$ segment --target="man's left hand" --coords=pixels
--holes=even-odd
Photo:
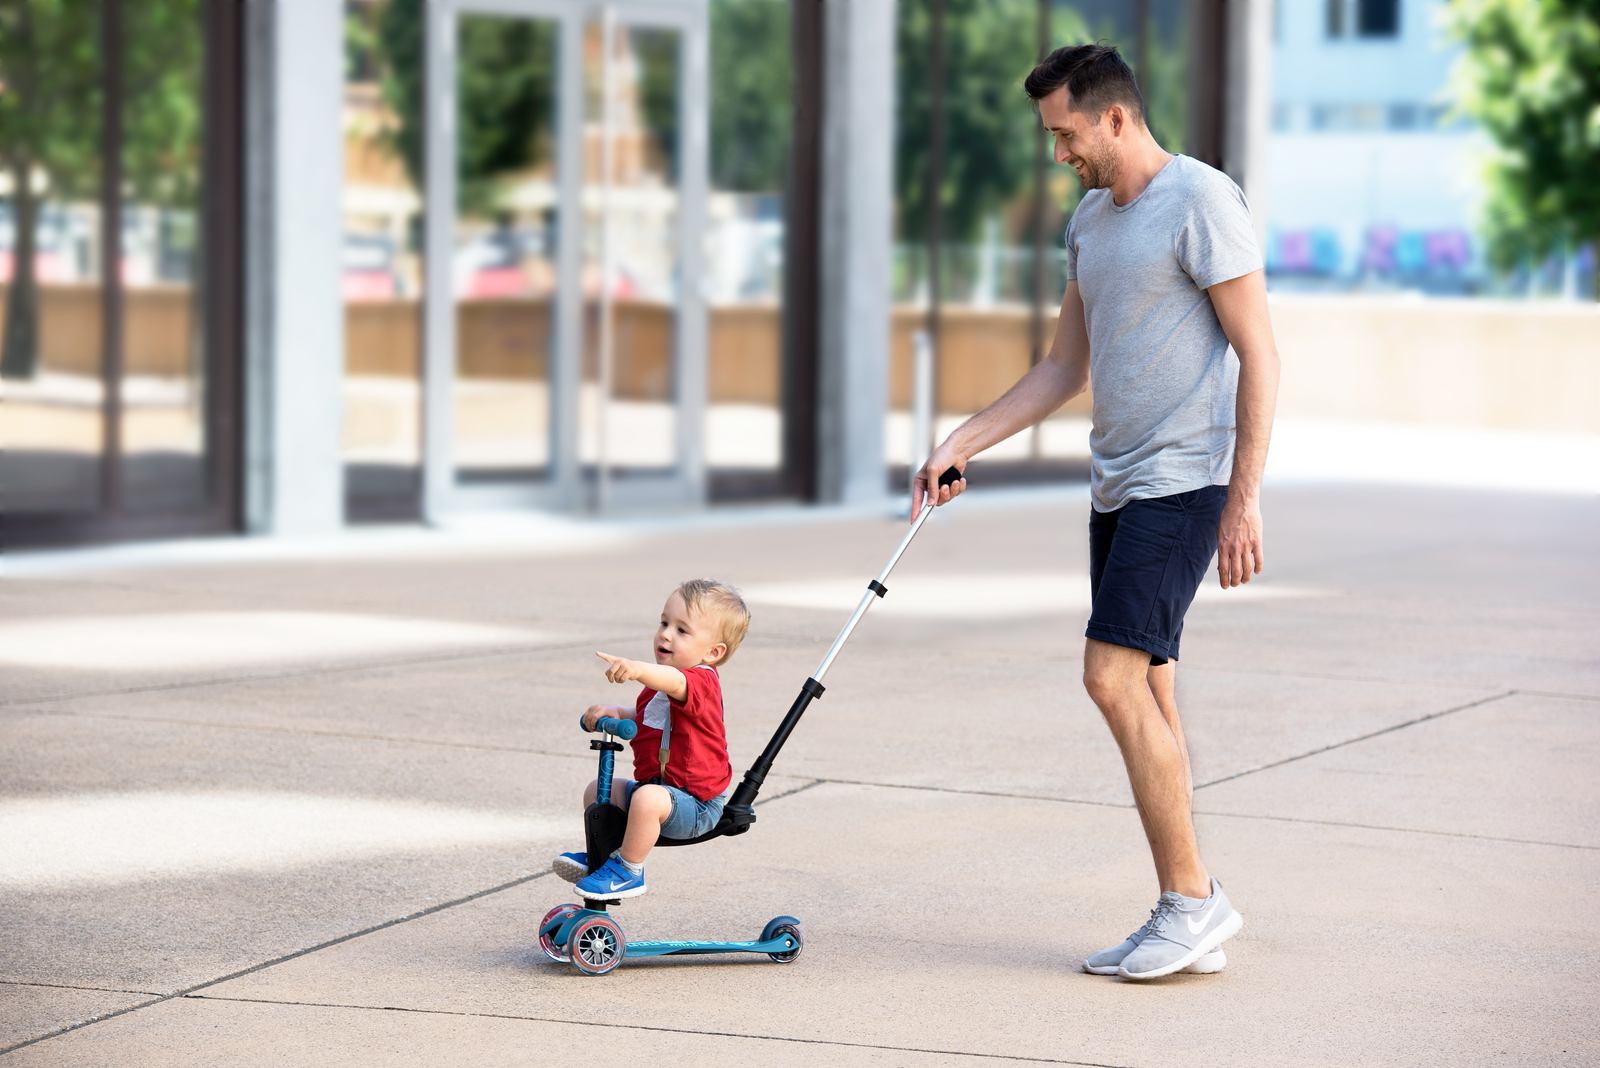
[[[1220,519],[1217,533],[1219,581],[1223,588],[1231,588],[1250,581],[1253,574],[1260,574],[1264,563],[1263,548],[1263,524],[1258,500],[1253,499],[1247,502],[1230,493]]]

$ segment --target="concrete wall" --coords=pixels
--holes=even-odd
[[[1273,295],[1270,309],[1285,370],[1278,414],[1288,417],[1377,420],[1600,433],[1600,309],[1596,305]],[[1025,309],[950,309],[944,312],[938,391],[944,413],[975,412],[998,397],[1029,369],[1029,321]],[[459,306],[460,358],[465,378],[544,379],[549,306],[537,300],[468,301]],[[780,311],[774,307],[713,307],[710,317],[710,402],[778,405]],[[418,316],[414,302],[348,305],[347,368],[349,373],[415,378]],[[666,400],[670,309],[633,302],[618,303],[619,337],[633,333],[636,343],[619,346],[617,395],[623,399]],[[919,308],[897,308],[891,318],[887,407],[900,411],[910,408],[911,337],[924,321]],[[1066,411],[1087,416],[1091,402],[1087,395],[1068,403]]]
[[[1600,433],[1600,306],[1593,304],[1526,303],[1479,300],[1273,296],[1271,314],[1284,369],[1278,412],[1283,416]]]

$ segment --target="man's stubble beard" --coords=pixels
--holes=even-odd
[[[1084,171],[1080,180],[1083,187],[1086,191],[1111,187],[1120,175],[1121,163],[1113,148],[1107,146],[1103,151],[1092,153],[1078,153],[1084,164]]]

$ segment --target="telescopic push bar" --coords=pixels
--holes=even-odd
[[[778,754],[811,702],[821,697],[825,690],[822,681],[853,631],[876,599],[884,597],[887,592],[886,580],[934,509],[930,503],[920,515],[893,553],[877,578],[867,583],[867,591],[815,671],[804,683],[799,694],[758,759],[747,772],[725,806],[719,823],[705,834],[693,839],[659,839],[658,845],[687,845],[726,835],[743,834],[756,819],[753,806],[758,793]],[[951,485],[963,476],[953,467],[943,472],[938,481],[939,487]]]

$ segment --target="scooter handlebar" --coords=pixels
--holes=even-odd
[[[634,738],[637,732],[637,725],[635,721],[629,719],[606,717],[601,717],[596,724],[594,730],[603,733],[609,734],[626,741]]]

